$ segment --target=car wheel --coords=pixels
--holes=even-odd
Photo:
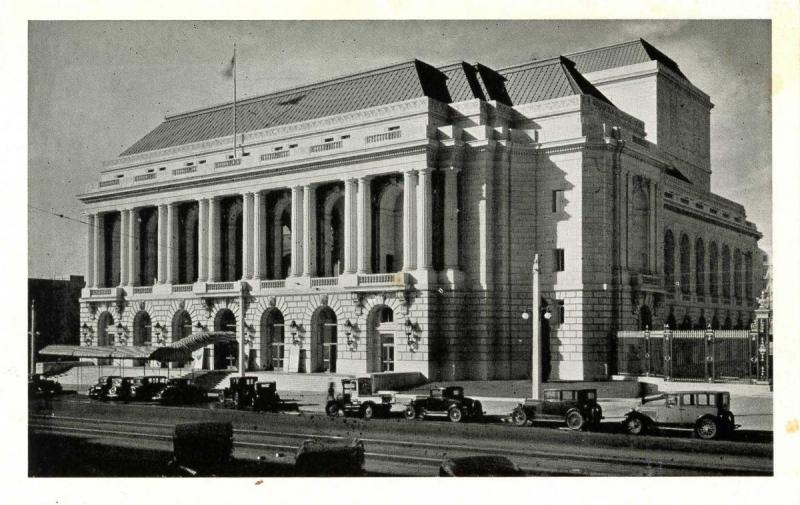
[[[412,406],[407,406],[404,411],[404,417],[409,420],[413,420],[417,417],[417,413],[415,408]]]
[[[695,427],[695,434],[700,438],[704,440],[711,440],[717,437],[719,433],[719,426],[716,420],[710,417],[705,417],[698,421]]]
[[[363,406],[362,405],[361,411],[362,417],[366,420],[372,419],[374,416],[374,409],[372,404],[368,403]]]
[[[451,407],[448,411],[448,417],[451,422],[460,422],[462,419],[463,414],[460,408],[453,406],[455,407]]]
[[[646,431],[646,423],[644,419],[640,416],[636,415],[631,415],[626,418],[624,425],[626,432],[632,435],[643,435]]]
[[[339,409],[338,406],[335,401],[330,401],[326,406],[326,414],[331,417],[338,417],[339,413]]]
[[[583,428],[585,423],[583,415],[577,410],[573,410],[567,414],[566,419],[566,423],[567,427],[571,430],[577,431]]]
[[[512,413],[512,422],[517,426],[523,427],[527,424],[528,420],[527,414],[523,408],[517,407]]]

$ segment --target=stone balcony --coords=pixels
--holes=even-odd
[[[642,291],[656,292],[661,293],[667,293],[663,285],[663,280],[661,275],[641,273],[636,274],[632,274],[630,278],[630,284]]]

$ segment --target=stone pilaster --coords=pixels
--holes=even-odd
[[[253,196],[253,275],[255,279],[264,279],[266,272],[265,267],[266,253],[265,249],[266,241],[266,209],[264,203],[263,194],[260,192],[255,192]]]
[[[165,284],[167,277],[167,227],[167,204],[160,204],[157,208],[158,213],[157,224],[157,284]]]
[[[294,277],[302,275],[304,262],[303,251],[303,226],[304,222],[303,215],[303,186],[296,186],[291,188],[291,238],[291,262],[290,275]]]
[[[308,276],[314,276],[316,273],[316,201],[315,188],[310,185],[305,185],[303,189],[303,220],[302,230],[303,269],[303,275]]]
[[[242,279],[251,279],[253,276],[253,237],[254,233],[253,224],[253,211],[254,197],[253,193],[243,193],[242,198]]]
[[[416,197],[416,189],[417,175],[416,171],[406,171],[404,175],[403,202],[403,271],[411,271],[416,269]]]
[[[139,274],[140,266],[140,244],[139,237],[140,233],[139,218],[139,211],[136,209],[130,209],[128,215],[129,218],[128,235],[129,244],[128,249],[128,265],[129,285],[135,286],[140,284]]]
[[[120,286],[125,286],[130,284],[130,280],[129,263],[128,259],[129,255],[129,241],[127,237],[130,233],[129,225],[130,226],[129,210],[125,209],[120,212]]]
[[[421,270],[430,270],[432,267],[432,170],[429,168],[425,168],[418,171],[417,202],[417,224],[416,228],[417,234],[417,268]]]
[[[344,208],[344,274],[353,274],[356,270],[356,258],[357,254],[356,247],[356,230],[357,226],[356,203],[357,179],[346,179],[344,182],[345,193]]]
[[[208,218],[209,223],[207,232],[208,238],[208,273],[208,282],[215,282],[219,280],[220,274],[220,249],[219,245],[220,221],[220,203],[218,198],[213,197],[209,199]]]
[[[198,204],[198,280],[200,282],[205,282],[208,277],[208,208],[209,206],[208,199],[199,199]]]
[[[363,177],[358,179],[357,216],[357,272],[360,274],[370,273],[371,269],[371,246],[372,240],[371,225],[371,190],[369,180]]]
[[[87,221],[86,236],[86,249],[85,278],[85,284],[87,288],[95,287],[95,235],[96,219],[95,214],[88,214],[86,217]]]

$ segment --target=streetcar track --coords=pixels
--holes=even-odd
[[[598,464],[604,463],[629,467],[672,470],[683,470],[703,472],[716,471],[771,475],[771,472],[765,471],[760,467],[738,466],[711,467],[685,462],[655,461],[629,457],[620,457],[549,452],[532,450],[505,449],[486,447],[479,447],[455,444],[448,444],[447,448],[451,450],[500,455],[512,455],[524,458],[536,458],[562,461],[569,460],[579,462]],[[340,440],[354,438],[340,435],[322,435],[305,433],[269,432],[256,430],[234,429],[234,434],[307,439],[317,439]],[[424,442],[400,441],[370,438],[360,438],[366,443],[404,447],[410,449],[441,449],[443,445]],[[134,432],[118,432],[89,428],[68,428],[45,425],[32,425],[43,429],[59,428],[101,434],[117,433],[121,436],[143,436],[162,439],[171,439],[171,436]],[[255,442],[235,441],[234,446],[290,450],[295,451],[297,447]],[[149,428],[174,428],[172,424],[138,422],[114,420],[104,421],[110,424],[125,425]],[[388,459],[405,458],[411,461],[441,461],[437,459],[379,453],[366,453],[374,457]],[[55,419],[67,421],[99,421],[91,418],[69,417],[31,416],[51,420]]]

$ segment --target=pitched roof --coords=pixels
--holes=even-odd
[[[446,78],[438,69],[418,60],[413,60],[402,64],[251,98],[237,102],[237,132],[244,132],[338,114],[365,108],[427,96],[447,103],[451,101],[445,82]],[[234,130],[230,103],[222,105],[167,117],[165,121],[121,154],[122,156],[226,136]]]
[[[609,46],[576,52],[566,55],[574,61],[579,71],[584,74],[613,68],[637,64],[655,60],[685,79],[689,80],[681,71],[677,63],[642,38]]]
[[[521,104],[547,100],[580,94],[590,95],[609,104],[612,104],[604,95],[577,71],[574,62],[562,56],[558,58],[536,61],[500,70],[506,78],[506,88],[513,104]]]

